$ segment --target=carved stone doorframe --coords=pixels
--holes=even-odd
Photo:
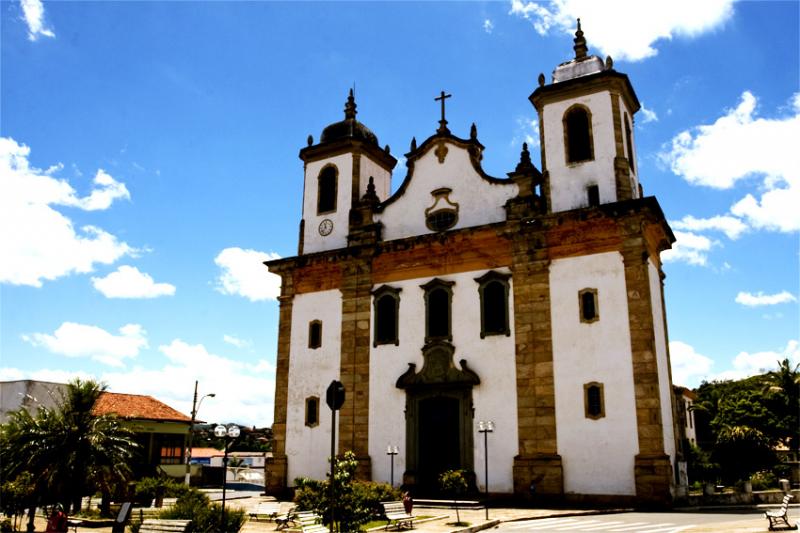
[[[453,360],[455,349],[453,345],[446,341],[434,341],[425,345],[422,350],[424,362],[421,370],[416,373],[416,365],[409,362],[409,368],[396,382],[397,387],[406,391],[406,471],[403,478],[404,484],[415,487],[419,482],[421,406],[427,401],[438,398],[458,401],[458,415],[459,463],[461,468],[473,472],[473,438],[472,431],[474,412],[472,397],[472,388],[480,383],[480,379],[476,373],[470,369],[464,359],[460,360],[460,369],[455,367]]]

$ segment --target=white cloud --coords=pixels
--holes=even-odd
[[[674,384],[693,388],[700,384],[702,380],[707,378],[714,363],[712,359],[696,352],[692,346],[686,343],[679,341],[671,341],[669,345],[672,374],[672,379]]]
[[[223,337],[224,342],[232,345],[238,348],[249,348],[253,345],[252,341],[240,339],[234,336],[229,335],[225,334]]]
[[[670,221],[670,225],[675,229],[695,231],[700,231],[711,230],[724,232],[729,239],[735,240],[748,229],[748,226],[738,218],[726,215],[719,215],[708,218],[696,218],[692,215],[688,215],[679,221]]]
[[[166,359],[162,367],[155,369],[138,368],[126,373],[107,373],[101,376],[113,391],[151,395],[188,415],[191,411],[194,380],[199,381],[200,395],[214,392],[215,398],[205,398],[197,418],[210,422],[233,422],[262,426],[271,424],[273,416],[274,366],[271,371],[265,362],[253,365],[211,353],[201,344],[193,345],[176,338],[170,344],[159,346],[159,350]]]
[[[73,207],[85,210],[107,209],[115,199],[130,197],[125,185],[116,181],[100,169],[94,179],[95,187],[87,197],[79,197],[67,181],[51,176],[62,168],[60,164],[43,170],[30,166],[28,159],[31,149],[10,138],[0,138],[0,254],[4,258],[0,263],[0,282],[40,287],[43,280],[51,280],[73,273],[84,273],[92,271],[95,263],[110,264],[125,255],[132,255],[136,250],[105,231],[92,225],[86,225],[77,230],[70,219],[51,206],[56,205]]]
[[[778,367],[778,362],[788,358],[792,365],[800,364],[800,343],[796,340],[789,340],[785,346],[775,351],[766,351],[751,353],[742,351],[732,360],[732,368],[719,372],[712,373],[712,368],[715,364],[713,360],[696,352],[692,346],[680,341],[673,341],[669,343],[673,383],[693,388],[699,385],[701,381],[728,380],[736,380],[774,370]]]
[[[96,277],[91,278],[94,288],[108,298],[153,298],[168,295],[175,295],[175,286],[168,283],[155,283],[152,277],[148,274],[140,272],[136,267],[122,265],[115,271],[102,278]]]
[[[491,34],[494,28],[494,25],[490,19],[485,19],[483,23],[483,28],[486,33]]]
[[[540,147],[540,132],[538,119],[524,116],[520,116],[516,118],[516,130],[511,142],[512,146],[520,145],[524,142],[528,144],[529,151],[530,150]]]
[[[21,336],[24,340],[35,346],[41,346],[54,353],[71,357],[87,357],[107,365],[119,367],[124,366],[124,359],[136,357],[142,349],[148,346],[145,330],[139,324],[127,324],[119,329],[119,335],[115,335],[99,327],[71,322],[65,322],[52,334],[36,333]]]
[[[251,301],[274,300],[279,296],[281,281],[280,277],[269,272],[263,264],[264,261],[281,258],[276,254],[235,247],[231,247],[221,251],[215,259],[215,263],[224,270],[217,280],[218,284],[217,290],[224,294],[239,295],[247,298]]]
[[[728,111],[711,125],[703,125],[681,132],[672,139],[671,146],[658,157],[669,165],[674,173],[684,178],[688,183],[720,189],[731,189],[741,180],[754,177],[760,178],[760,198],[749,192],[731,207],[730,213],[749,226],[758,229],[785,232],[800,231],[800,168],[800,151],[795,148],[796,139],[800,138],[800,93],[792,96],[793,115],[787,117],[770,119],[756,117],[757,98],[751,93],[745,90],[737,107]]]
[[[676,241],[670,250],[667,250],[662,253],[662,260],[665,262],[684,262],[692,265],[703,266],[707,265],[708,253],[717,243],[704,236],[690,232],[674,231]]]
[[[27,371],[14,368],[0,368],[0,380],[38,379],[55,382],[65,383],[74,378],[95,379],[106,383],[112,392],[150,395],[189,416],[191,412],[195,380],[199,381],[199,395],[214,393],[216,397],[204,399],[198,412],[198,419],[210,422],[234,422],[262,427],[271,425],[274,411],[274,365],[263,359],[254,364],[248,364],[221,356],[209,353],[203,345],[192,345],[176,338],[170,343],[158,347],[163,357],[155,368],[134,367],[128,371],[117,371],[93,374],[44,369],[33,371]]]
[[[620,0],[601,2],[594,0],[553,0],[549,2],[539,2],[512,0],[510,13],[530,20],[539,35],[546,35],[552,30],[563,33],[571,34],[575,32],[576,19],[580,17],[589,46],[598,48],[603,55],[610,55],[615,59],[640,60],[657,55],[656,42],[663,39],[670,40],[674,37],[694,37],[717,28],[733,15],[733,0],[707,0],[700,2],[689,0],[673,0],[669,2],[643,2],[639,0]]]
[[[751,92],[745,90],[737,107],[729,110],[711,125],[701,125],[682,132],[673,138],[670,152],[661,156],[670,164],[673,172],[693,184],[725,189],[733,187],[737,181],[755,174],[767,176],[771,181],[771,189],[793,176],[795,180],[800,170],[800,157],[794,147],[793,139],[800,138],[800,108],[795,107],[795,113],[790,117],[775,119],[755,118],[757,99]]]
[[[789,292],[784,290],[782,292],[770,295],[766,295],[759,291],[756,295],[748,292],[739,292],[735,299],[736,302],[745,306],[751,307],[775,305],[785,303],[796,302],[797,298]]]
[[[750,376],[777,369],[779,360],[789,359],[790,363],[794,365],[800,363],[800,343],[796,340],[789,340],[785,347],[780,348],[776,351],[766,351],[751,353],[741,351],[734,359],[733,364],[734,370],[723,373],[724,378],[719,379],[739,379]]]
[[[29,40],[33,41],[37,40],[39,36],[44,36],[53,38],[55,35],[53,31],[45,25],[44,16],[44,7],[41,0],[21,0],[21,4],[24,19],[28,27],[28,36]]]
[[[646,124],[650,122],[658,121],[658,117],[655,111],[652,110],[645,107],[644,103],[642,102],[640,111],[641,111],[643,117],[641,123]]]

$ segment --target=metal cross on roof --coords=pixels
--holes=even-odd
[[[441,101],[441,115],[440,126],[436,132],[443,133],[449,133],[449,129],[447,127],[447,121],[445,118],[445,100],[453,96],[450,94],[446,94],[445,91],[441,91],[440,96],[435,98],[435,101]]]

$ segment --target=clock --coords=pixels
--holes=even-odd
[[[320,235],[325,236],[329,235],[332,231],[334,226],[333,222],[329,219],[326,218],[321,221],[318,228]]]

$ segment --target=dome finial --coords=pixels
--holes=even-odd
[[[354,95],[354,90],[351,88],[349,91],[349,95],[344,109],[345,115],[345,119],[354,119],[357,113],[356,109],[356,105]]]
[[[584,38],[584,34],[581,28],[580,17],[577,20],[577,29],[575,33],[574,45],[575,55],[575,59],[580,61],[587,58],[588,49],[586,43],[586,39]]]

